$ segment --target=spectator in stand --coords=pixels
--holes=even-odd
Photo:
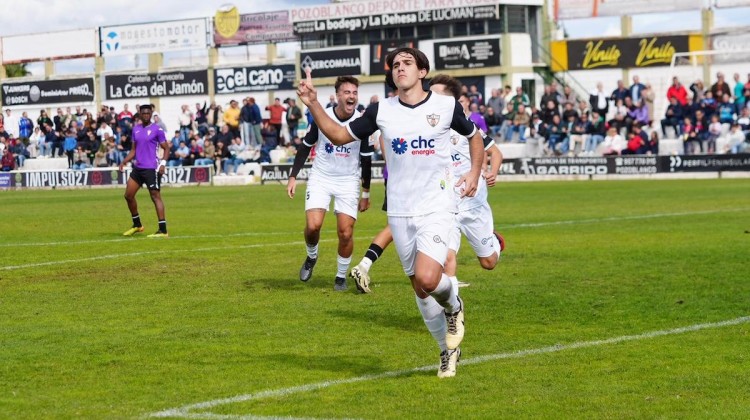
[[[633,124],[636,124],[640,127],[649,126],[651,122],[648,117],[649,113],[645,101],[640,101],[627,115],[633,120]]]
[[[229,153],[229,157],[224,161],[224,170],[227,175],[235,175],[240,165],[244,164],[244,160],[240,157],[242,153],[246,150],[246,148],[240,137],[236,137],[233,142],[228,148]]]
[[[627,124],[625,120],[625,114],[620,113],[616,113],[613,119],[608,121],[608,126],[616,128],[619,134],[625,138],[627,131]]]
[[[163,121],[160,116],[156,111],[152,115],[153,123],[154,123],[159,127],[166,133],[167,129],[166,125]],[[121,132],[124,134],[128,134],[129,136],[132,132],[133,126],[132,127],[132,122],[126,122],[125,124],[126,128]]]
[[[747,149],[746,135],[742,131],[740,125],[737,123],[733,123],[728,136],[728,140],[727,145],[725,149],[725,153],[730,151],[732,154],[743,153]]]
[[[216,147],[212,141],[206,140],[203,147],[203,158],[195,160],[195,165],[201,166],[202,165],[210,166],[214,167],[214,160],[216,149]]]
[[[248,102],[251,107],[251,122],[253,133],[253,142],[250,146],[259,151],[263,144],[263,139],[261,131],[263,121],[260,109],[255,100],[254,97],[249,97]]]
[[[183,165],[186,159],[190,155],[190,150],[185,141],[180,140],[179,145],[172,155],[170,152],[170,158],[167,163],[170,167],[184,166]]]
[[[750,134],[750,108],[745,107],[741,110],[736,122],[740,125],[740,129],[746,134]]]
[[[108,150],[110,150],[110,144],[114,145],[114,137],[110,137],[104,139],[95,153],[95,157],[93,163],[93,167],[106,167],[111,166],[108,159]]]
[[[659,136],[656,130],[651,131],[649,140],[646,143],[646,148],[645,153],[648,155],[657,155],[659,147]]]
[[[639,76],[636,75],[632,77],[633,83],[629,88],[629,92],[632,103],[636,104],[640,103],[643,99],[643,93],[646,88],[646,86],[640,82]]]
[[[542,109],[540,117],[542,121],[546,124],[551,124],[555,115],[560,116],[559,109],[555,102],[550,100],[546,104]],[[568,106],[566,102],[566,109]]]
[[[13,115],[11,109],[7,108],[5,110],[6,114],[4,118],[4,128],[8,135],[16,138],[19,137],[19,133],[20,119]]]
[[[32,135],[30,138],[30,145],[35,145],[37,152],[37,156],[41,158],[47,158],[51,152],[52,144],[46,143],[46,135],[41,131],[39,127],[35,127]]]
[[[182,161],[185,166],[190,166],[197,165],[197,161],[198,161],[204,158],[204,149],[198,143],[197,136],[192,136],[190,143],[188,156]]]
[[[479,106],[480,105],[484,105],[484,99],[482,94],[478,91],[478,87],[473,84],[469,86],[468,91],[468,97],[471,102]]]
[[[682,122],[684,118],[684,111],[682,106],[678,101],[676,97],[672,97],[665,113],[665,118],[661,120],[661,127],[664,137],[667,137],[666,128],[671,127],[674,129],[676,137],[680,137],[682,130]]]
[[[128,136],[123,134],[120,138],[120,143],[111,140],[107,142],[107,154],[106,158],[107,160],[108,166],[119,166],[123,159],[122,146],[121,146],[123,138],[124,140]]]
[[[195,104],[195,109],[194,116],[197,130],[201,137],[205,136],[208,132],[209,127],[207,120],[207,111],[206,104],[205,100],[202,106],[198,103]]]
[[[707,117],[702,110],[696,110],[695,114],[694,123],[694,128],[696,135],[694,139],[691,139],[694,146],[698,146],[697,148],[693,148],[694,153],[697,153],[699,150],[702,154],[704,152],[703,145],[707,139],[709,135],[708,130],[709,125]]]
[[[570,86],[566,85],[563,89],[563,93],[560,97],[560,105],[563,106],[568,103],[578,104],[581,102],[578,97],[578,95],[574,92]]]
[[[634,129],[628,136],[629,140],[628,139],[627,147],[621,151],[621,154],[645,154],[648,148],[646,140],[641,137],[642,132],[641,132],[639,126],[638,129]]]
[[[717,112],[719,119],[722,124],[727,124],[727,128],[735,121],[736,117],[737,108],[735,103],[733,102],[729,93],[724,93],[718,106]]]
[[[459,100],[464,107],[469,109],[470,114],[468,115],[468,119],[472,121],[479,128],[486,133],[489,131],[488,127],[483,115],[479,112],[477,103],[472,103],[470,99],[467,94],[462,94]]]
[[[133,124],[133,113],[129,109],[128,104],[124,104],[123,109],[117,116],[117,122],[119,127],[120,125],[122,132],[129,135],[131,133]]]
[[[64,126],[64,121],[65,117],[62,108],[58,108],[56,112],[56,114],[53,119],[53,123],[54,130],[59,132],[61,131],[65,131],[63,130],[68,128]],[[46,134],[46,132],[43,133]]]
[[[707,91],[704,98],[700,102],[698,109],[702,110],[707,119],[710,119],[716,112],[718,105],[717,101],[713,96],[712,91]]]
[[[672,85],[670,87],[667,92],[667,98],[670,99],[673,97],[677,99],[678,103],[683,106],[683,107],[687,105],[688,95],[686,90],[682,84],[679,81],[677,77],[673,77]]]
[[[192,131],[193,121],[193,115],[186,103],[181,106],[181,111],[178,117],[178,122],[180,127],[179,131],[180,135],[180,139],[186,143],[186,145],[189,140],[191,131]]]
[[[172,153],[177,150],[180,144],[181,140],[180,133],[178,129],[176,132],[175,130],[173,137],[170,141],[169,146],[170,144],[170,150]]]
[[[603,90],[603,86],[601,82],[598,82],[594,91],[590,94],[589,98],[589,102],[591,106],[592,111],[598,112],[602,116],[606,118],[606,116],[609,110],[609,105],[607,97]]]
[[[285,110],[279,98],[275,98],[274,103],[270,105],[265,108],[269,113],[270,116],[269,121],[271,125],[276,131],[277,137],[280,142],[281,136],[282,124],[282,120]],[[335,100],[333,105],[335,107]]]
[[[501,114],[496,114],[494,108],[488,106],[483,116],[488,128],[488,133],[494,137],[499,135],[503,120]]]
[[[587,141],[587,135],[588,127],[590,123],[587,114],[582,114],[579,119],[575,120],[570,128],[569,143],[569,156],[577,156],[585,150],[585,145]],[[577,146],[579,143],[581,148],[578,148],[578,152],[576,152]]]
[[[530,115],[527,113],[525,105],[521,103],[518,107],[517,111],[514,116],[512,125],[508,127],[509,132],[506,132],[506,141],[511,141],[513,136],[514,131],[519,133],[519,142],[524,143],[526,138],[527,133],[530,122]]]
[[[89,168],[91,165],[88,156],[88,151],[83,148],[82,146],[78,146],[74,151],[74,153],[72,169],[77,170],[83,170]]]
[[[570,103],[566,103],[561,116],[561,121],[565,122],[569,121],[569,119],[572,115],[576,120],[580,116],[578,112],[575,108],[574,104]]]
[[[618,80],[616,89],[614,90],[610,96],[610,100],[615,103],[619,100],[625,101],[625,98],[630,97],[630,91],[625,86],[622,80]]]
[[[13,154],[8,147],[0,148],[2,151],[2,157],[0,160],[0,170],[6,172],[12,171],[16,168],[15,160]],[[1,141],[5,141],[4,139]]]
[[[711,87],[711,92],[714,98],[718,99],[723,97],[724,93],[732,94],[732,90],[726,82],[724,78],[724,74],[721,72],[717,72],[717,80]]]
[[[220,175],[225,175],[222,169],[225,161],[230,157],[229,151],[228,149],[223,141],[217,141],[214,156],[214,166],[215,174]]]
[[[49,125],[50,127],[54,126],[52,119],[50,119],[45,110],[41,110],[40,115],[37,119],[37,126],[41,127],[42,131],[43,130],[45,129],[45,125]],[[31,135],[33,131],[33,129],[26,138],[28,139]]]
[[[28,118],[27,112],[23,112],[21,117],[19,121],[19,125],[18,138],[27,142],[33,132],[34,125],[31,119]],[[52,121],[50,120],[48,125],[52,125]]]
[[[711,154],[715,153],[716,147],[716,142],[722,133],[722,124],[720,121],[719,116],[715,114],[711,118],[710,123],[708,129],[708,134],[704,142],[705,146],[702,146],[702,150],[707,154]]]
[[[694,154],[695,146],[700,147],[700,141],[698,138],[698,133],[694,124],[690,117],[685,117],[683,121],[682,128],[682,137],[684,150],[684,154],[687,155]]]
[[[737,113],[745,104],[745,97],[744,95],[745,87],[744,83],[741,82],[739,73],[734,73],[734,80],[735,84],[733,93],[734,101],[737,106]]]
[[[228,126],[224,125],[225,126],[222,126],[220,131],[216,137],[214,141],[215,144],[219,142],[219,141],[223,143],[224,143],[226,149],[232,142],[234,137],[233,137],[231,132],[230,131]]]
[[[219,127],[223,124],[223,112],[222,108],[213,101],[210,106],[206,113],[207,123],[209,127],[214,127],[217,132],[219,131]]]
[[[77,140],[73,131],[69,129],[64,139],[63,148],[67,157],[68,163],[68,167],[72,170],[74,162],[74,153],[77,147]]]
[[[579,116],[581,116],[585,114],[590,117],[591,115],[591,110],[592,112],[590,105],[587,101],[581,101],[578,103],[578,107],[577,111]]]
[[[706,90],[703,83],[701,79],[698,79],[692,83],[689,88],[692,95],[692,103],[694,106],[698,105],[705,96]]]
[[[645,88],[642,94],[643,99],[645,102],[648,108],[649,121],[655,121],[654,117],[655,113],[654,112],[655,108],[654,105],[655,97],[655,93],[650,83],[647,83]]]
[[[598,114],[600,113],[593,111],[591,119],[587,125],[586,130],[588,137],[585,144],[584,154],[590,156],[595,156],[596,148],[605,140],[606,124],[603,117]]]
[[[296,104],[296,101],[293,99],[289,99],[287,103],[286,118],[289,134],[289,139],[294,139],[297,135],[299,124],[299,122],[302,118],[302,113],[300,109]]]
[[[243,99],[243,105],[240,111],[241,139],[246,146],[254,145],[255,141],[254,137],[254,133],[252,125],[252,106],[248,98]]]
[[[626,143],[622,137],[618,132],[616,128],[608,128],[606,136],[603,143],[605,150],[606,151],[602,154],[606,156],[617,155],[622,155],[622,150],[626,147]]]
[[[232,138],[237,137],[241,137],[239,125],[240,123],[240,110],[239,103],[235,100],[231,100],[229,106],[224,113],[223,117],[223,121],[228,128],[232,135]]]
[[[335,95],[331,94],[329,98],[329,102],[330,103],[326,104],[326,108],[328,108],[335,107],[337,104]],[[268,110],[268,106],[266,109]]]
[[[549,154],[558,154],[557,145],[563,142],[567,136],[565,124],[563,124],[559,116],[555,115],[551,123],[547,125],[547,147],[546,152]]]
[[[491,89],[491,97],[487,99],[487,104],[488,108],[493,108],[495,114],[499,116],[504,112],[506,105],[505,99],[501,95],[500,89]]]
[[[545,109],[548,105],[551,101],[557,108],[559,105],[557,92],[553,92],[551,85],[544,85],[544,92],[541,98],[540,103],[540,109]]]
[[[25,160],[31,157],[29,153],[24,142],[19,139],[17,139],[14,143],[8,146],[8,148],[13,154],[16,164],[16,168],[21,168],[24,166]]]
[[[523,91],[522,87],[516,87],[516,94],[512,97],[510,101],[512,104],[514,113],[517,113],[520,105],[524,105],[524,107],[530,106],[530,101],[528,95]]]
[[[111,128],[106,122],[102,122],[100,126],[97,130],[96,135],[100,141],[107,138],[112,137],[114,137],[114,133]]]
[[[544,150],[544,144],[546,140],[547,132],[547,125],[542,120],[539,114],[534,114],[532,117],[532,121],[529,130],[529,135],[526,142],[530,145],[537,145],[532,150],[531,157],[542,157]]]

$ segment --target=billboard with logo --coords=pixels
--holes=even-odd
[[[122,99],[195,95],[203,95],[208,94],[208,78],[206,69],[196,71],[181,71],[144,74],[104,75],[105,99]]]
[[[197,49],[206,49],[209,45],[209,31],[206,18],[141,24],[99,27],[100,52],[102,56],[109,56],[153,53]]]
[[[677,35],[675,36],[651,36],[635,38],[591,39],[564,41],[557,41],[552,43],[553,71],[598,69],[603,68],[635,68],[659,66],[669,66],[673,55],[678,52],[687,52],[702,49],[702,41],[699,35]]]
[[[750,61],[750,34],[739,32],[737,33],[727,33],[711,35],[711,49],[717,51],[721,51],[726,53],[714,55],[712,59],[714,63],[741,63]]]
[[[459,41],[436,42],[433,44],[435,66],[435,70],[474,68],[500,66],[500,40],[497,38],[486,38],[484,39],[474,39]]]
[[[282,11],[244,14],[240,15],[234,5],[225,9],[219,9],[214,18],[214,30],[213,41],[216,47],[255,44],[263,44],[271,42],[279,42],[296,41],[297,37],[293,33],[288,11]]]
[[[220,94],[242,92],[251,92],[273,90],[293,90],[296,77],[294,64],[277,65],[250,67],[216,68],[214,72],[214,83],[216,94]]]
[[[25,105],[43,105],[63,103],[86,103],[94,101],[94,78],[75,78],[77,79],[47,80],[20,82],[3,82],[0,88],[1,100],[3,106]]]
[[[551,16],[556,20],[575,19],[605,16],[618,16],[645,13],[670,12],[690,10],[700,10],[704,5],[704,0],[588,0],[554,0],[551,4]],[[742,1],[740,0],[725,0],[729,1]]]
[[[359,48],[348,48],[348,49],[305,51],[300,52],[300,61],[299,66],[301,74],[304,74],[307,67],[312,68],[312,77],[332,77],[352,75],[359,75],[363,73],[361,62],[361,52]]]
[[[0,175],[0,188],[67,188],[119,186],[126,185],[130,176],[131,168],[121,172],[115,168],[89,168],[91,169],[73,171],[67,170],[29,171],[16,171]],[[181,166],[179,167],[167,167],[161,181],[163,185],[190,185],[212,183],[212,169],[208,166]]]

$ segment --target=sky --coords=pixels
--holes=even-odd
[[[225,0],[203,0],[199,2],[187,2],[183,0],[161,0],[143,3],[130,0],[78,0],[71,2],[40,0],[0,0],[0,25],[2,36],[90,28],[101,26],[173,20],[213,16],[219,7],[232,2]],[[652,33],[668,31],[700,30],[700,11],[639,15],[633,17],[633,33]],[[570,20],[561,24],[570,38],[581,38],[620,35],[620,18],[603,17],[602,18]],[[240,13],[286,10],[291,7],[302,7],[328,3],[328,0],[253,0],[244,2],[235,2]],[[715,10],[715,27],[747,26],[750,21],[750,7],[746,8],[720,9]],[[133,66],[132,57],[116,57],[107,60],[108,71],[120,66]],[[35,76],[42,69],[41,64],[31,64],[29,68]],[[75,63],[71,63],[74,69],[78,68]],[[57,73],[66,73],[59,68]]]

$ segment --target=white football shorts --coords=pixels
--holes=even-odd
[[[414,275],[416,256],[419,251],[444,266],[448,250],[448,240],[450,232],[454,225],[454,213],[446,212],[436,212],[424,216],[402,217],[390,216],[388,220],[393,236],[393,240],[404,271],[408,277]]]
[[[318,209],[329,210],[331,199],[334,199],[334,214],[342,213],[350,216],[356,220],[357,219],[360,190],[359,185],[359,179],[355,178],[349,179],[340,179],[334,180],[319,176],[311,176],[307,184],[305,199],[305,210]]]

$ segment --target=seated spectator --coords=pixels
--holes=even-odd
[[[577,155],[585,150],[585,144],[587,140],[587,133],[589,122],[587,114],[582,114],[578,120],[574,120],[569,130],[569,155]],[[580,144],[581,145],[576,153],[577,146]]]
[[[519,103],[518,110],[513,119],[512,125],[509,125],[505,134],[505,141],[511,141],[515,132],[519,132],[519,142],[523,143],[525,141],[529,124],[530,124],[530,117],[526,110],[525,105]]]
[[[657,155],[659,146],[659,139],[658,132],[655,130],[651,131],[649,140],[646,143],[645,153],[648,155]]]
[[[661,120],[661,127],[663,135],[666,137],[666,127],[672,127],[675,131],[676,136],[679,137],[682,131],[682,122],[684,118],[683,109],[675,97],[672,97],[665,113],[665,118]]]
[[[706,91],[704,98],[700,101],[699,106],[699,110],[702,110],[706,118],[710,119],[712,115],[716,112],[718,104],[716,100],[714,99],[711,91]]]
[[[605,150],[604,155],[620,155],[622,151],[626,146],[626,143],[622,137],[619,133],[616,128],[608,128],[606,138],[605,136],[603,143]]]
[[[613,119],[607,122],[610,128],[615,128],[620,135],[624,136],[627,130],[626,129],[625,115],[621,113],[616,113]]]
[[[567,135],[567,130],[565,126],[561,121],[559,116],[554,116],[552,123],[547,126],[547,147],[546,151],[550,154],[557,154],[557,145],[561,143],[566,139]]]
[[[184,141],[180,141],[179,146],[174,152],[174,154],[170,154],[170,158],[166,164],[171,167],[183,166],[184,160],[188,157],[190,153],[190,149],[189,149]]]
[[[629,135],[629,139],[626,148],[621,151],[621,154],[625,155],[628,154],[645,154],[646,150],[649,150],[645,140],[641,137],[641,133],[637,133],[634,129]]]
[[[542,121],[546,124],[551,124],[555,115],[561,116],[558,107],[554,101],[550,100],[546,104],[542,110],[540,116]],[[567,109],[567,104],[566,107]]]
[[[214,166],[214,159],[216,148],[213,142],[209,141],[204,141],[203,150],[203,157],[196,159],[194,165],[199,166]]]
[[[641,101],[629,111],[628,115],[632,120],[632,124],[637,124],[642,127],[650,125],[648,108],[645,103],[645,101]]]
[[[596,148],[605,140],[606,129],[606,125],[603,118],[599,114],[597,111],[593,111],[591,120],[587,126],[587,131],[588,137],[585,144],[584,154],[591,156],[595,156]]]
[[[701,149],[700,140],[698,136],[698,132],[693,122],[689,117],[685,117],[683,123],[682,132],[682,136],[684,147],[684,154],[686,155],[695,154],[695,148]]]
[[[716,143],[717,139],[721,136],[723,128],[718,114],[714,114],[711,118],[711,122],[708,128],[708,134],[704,142],[705,146],[701,148],[705,151],[705,153],[711,154],[715,152],[716,148]]]
[[[479,111],[478,105],[474,103],[469,103],[469,114],[468,119],[472,121],[479,128],[485,133],[489,132],[488,126],[485,120],[483,115]],[[468,97],[465,99],[468,100]]]
[[[6,172],[14,170],[16,166],[15,161],[13,154],[9,149],[10,148],[5,147],[2,151],[2,157],[0,160],[0,170]]]
[[[503,141],[508,142],[512,140],[508,135],[508,131],[509,127],[512,127],[513,121],[515,114],[514,108],[512,103],[507,103],[502,115],[503,115],[503,122],[501,127],[501,131],[500,131],[503,136]]]
[[[735,105],[731,100],[729,94],[725,93],[722,98],[722,100],[717,109],[717,113],[719,117],[719,122],[722,124],[727,124],[728,126],[734,123],[735,119],[735,114],[736,110]]]
[[[532,153],[533,157],[540,157],[543,155],[547,132],[547,125],[542,120],[538,113],[532,116],[532,121],[529,130],[529,135],[527,138],[527,144],[534,146],[536,151]]]
[[[488,133],[493,136],[498,136],[502,125],[503,119],[502,115],[497,115],[492,107],[487,107],[484,116],[483,116],[488,128]]]
[[[570,120],[571,115],[575,117],[575,119],[578,119],[580,115],[579,114],[572,103],[566,103],[561,116],[561,120],[566,122]]]
[[[214,140],[215,145],[220,141],[225,144],[225,148],[233,142],[234,137],[228,125],[224,125],[220,128],[219,132]]]
[[[89,160],[87,151],[82,148],[84,147],[78,146],[74,151],[74,161],[72,169],[77,170],[83,170],[88,168],[91,166]]]
[[[236,137],[233,142],[228,148],[229,153],[229,157],[225,160],[224,165],[224,170],[227,175],[235,175],[239,166],[243,164],[244,160],[240,157],[242,153],[246,150],[246,147],[241,138],[242,137]]]
[[[224,171],[222,170],[224,163],[230,156],[228,148],[224,146],[223,140],[216,143],[214,155],[214,170],[217,175],[224,175]]]
[[[12,146],[8,147],[12,152],[14,157],[17,164],[16,167],[21,168],[24,166],[25,160],[29,158],[30,154],[27,149],[25,144],[21,139],[17,139]]]
[[[32,154],[30,151],[30,156],[35,157],[41,157],[46,158],[50,154],[52,145],[45,142],[45,133],[42,132],[38,126],[33,129],[34,130],[29,140],[29,146],[33,148],[34,152]]]
[[[744,153],[748,145],[746,141],[746,135],[742,131],[739,124],[735,123],[732,126],[728,135],[728,141],[724,151],[725,153],[730,152],[733,154]]]

